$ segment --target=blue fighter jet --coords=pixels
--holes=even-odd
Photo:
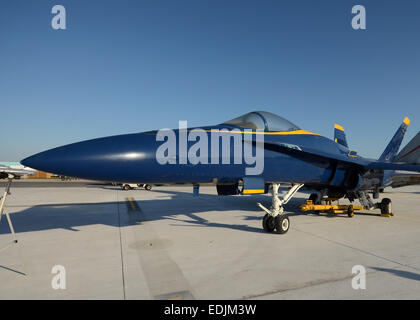
[[[385,198],[379,203],[374,203],[371,196],[377,200],[389,173],[395,170],[420,171],[420,165],[394,162],[396,156],[410,120],[405,119],[378,160],[364,158],[348,148],[344,133],[340,126],[336,126],[336,138],[332,140],[315,133],[304,130],[280,116],[265,111],[254,111],[221,124],[199,128],[187,128],[183,122],[177,130],[168,129],[106,137],[66,145],[39,153],[22,160],[23,165],[40,170],[57,174],[94,180],[133,183],[162,184],[193,184],[196,194],[200,184],[215,183],[219,195],[257,194],[272,192],[272,206],[268,209],[258,202],[258,206],[266,213],[263,219],[263,227],[266,232],[286,233],[290,225],[289,218],[282,208],[302,186],[315,192],[308,198],[318,204],[324,196],[337,199],[345,197],[351,201],[358,200],[365,209],[379,208],[383,214],[391,213],[391,199]],[[278,191],[281,184],[289,186],[289,190],[280,198]]]

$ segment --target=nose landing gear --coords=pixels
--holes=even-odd
[[[287,233],[290,227],[290,221],[288,215],[284,213],[283,205],[287,204],[288,202],[304,184],[294,184],[284,196],[281,200],[279,197],[278,191],[280,184],[271,184],[272,198],[272,206],[268,209],[260,203],[256,203],[262,210],[266,212],[262,222],[263,228],[266,232],[275,232],[279,234],[283,234]]]

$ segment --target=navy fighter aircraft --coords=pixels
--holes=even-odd
[[[268,112],[255,111],[221,124],[199,128],[187,128],[184,122],[177,130],[162,130],[106,137],[70,144],[36,154],[25,159],[21,163],[27,166],[52,173],[95,180],[134,183],[163,184],[193,184],[196,192],[200,183],[215,183],[219,195],[254,194],[272,192],[272,206],[268,208],[258,204],[265,213],[262,226],[267,232],[286,233],[290,225],[289,218],[282,208],[302,186],[315,191],[310,197],[316,204],[325,195],[331,198],[348,198],[351,202],[358,199],[365,209],[380,208],[382,213],[391,213],[391,200],[386,198],[376,205],[370,197],[379,198],[379,191],[387,178],[386,172],[395,170],[420,171],[420,165],[393,162],[410,121],[406,117],[382,155],[378,160],[369,159],[359,156],[357,152],[349,149],[344,135],[338,134],[335,141],[315,133],[303,130],[284,118]],[[281,183],[290,186],[289,191],[280,198],[278,191]]]

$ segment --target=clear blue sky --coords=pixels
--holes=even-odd
[[[0,92],[1,130],[0,161],[18,161],[26,156],[57,146],[90,138],[178,126],[178,120],[187,120],[192,127],[218,123],[256,109],[262,109],[279,114],[305,129],[331,137],[335,121],[345,127],[350,146],[364,156],[378,157],[405,116],[412,120],[405,142],[420,130],[420,1],[335,0],[281,1],[206,0],[96,1],[31,1],[1,0],[0,5]],[[367,12],[367,31],[356,31],[351,28],[351,7],[356,4],[365,5]],[[67,9],[67,30],[53,30],[51,26],[51,8],[58,3]]]

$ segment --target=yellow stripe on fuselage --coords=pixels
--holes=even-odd
[[[236,133],[251,134],[255,134],[274,135],[319,135],[321,134],[314,133],[304,130],[287,131],[283,132],[256,132],[238,131],[233,129],[232,131],[228,130],[219,130],[215,131],[215,129],[211,130],[205,130],[205,132],[216,133]]]
[[[258,194],[263,193],[266,191],[263,189],[249,189],[247,190],[243,190],[243,194]]]

